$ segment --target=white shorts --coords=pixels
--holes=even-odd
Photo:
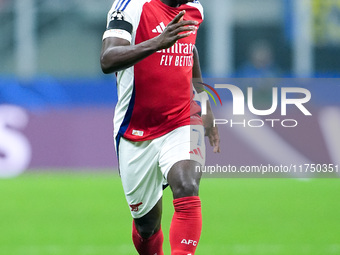
[[[190,125],[180,127],[162,136],[152,140],[137,142],[133,142],[124,138],[120,139],[118,150],[119,168],[125,195],[130,208],[131,212],[133,218],[140,218],[149,212],[156,204],[163,194],[163,185],[167,183],[167,175],[172,166],[177,162],[184,160],[193,160],[198,162],[204,167],[205,160],[204,128],[200,125]]]

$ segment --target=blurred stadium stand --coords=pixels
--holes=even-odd
[[[0,31],[1,35],[0,44],[0,52],[1,56],[0,63],[2,74],[20,75],[20,62],[27,66],[34,66],[33,75],[45,74],[63,76],[94,76],[100,74],[99,61],[99,54],[100,50],[102,33],[105,28],[106,14],[110,6],[110,1],[61,1],[39,0],[5,1],[3,0],[0,9],[1,18]],[[30,36],[23,37],[19,32],[25,33],[25,30],[31,30]],[[18,56],[19,52],[32,60],[22,58]],[[33,41],[31,47],[26,45]],[[26,51],[33,51],[31,54]]]
[[[336,60],[340,53],[339,43],[340,39],[340,0],[325,1],[317,0],[305,0],[301,1],[285,0],[202,0],[205,10],[206,20],[200,30],[197,44],[200,51],[203,72],[207,75],[216,75],[214,69],[223,70],[218,72],[219,76],[231,76],[247,61],[249,49],[254,41],[268,41],[274,52],[275,60],[283,75],[290,76],[297,74],[294,64],[297,48],[295,37],[304,37],[304,31],[310,29],[312,34],[311,42],[313,49],[311,53],[311,63],[305,63],[314,71],[308,76],[321,75],[335,76],[340,72],[340,63]],[[106,14],[113,1],[109,0],[71,0],[67,1],[59,0],[0,0],[0,55],[1,75],[33,76],[44,74],[55,76],[89,76],[96,77],[101,75],[98,61],[101,44],[101,37],[105,28]],[[307,24],[310,18],[310,28],[301,26],[294,36],[296,23]],[[295,2],[302,2],[301,12]],[[306,15],[303,10],[310,10]],[[306,58],[299,61],[310,61]],[[302,20],[301,15],[307,16]]]
[[[82,108],[106,108],[103,119],[110,119],[116,99],[116,92],[114,75],[104,76],[100,70],[99,59],[102,35],[106,24],[106,15],[114,0],[0,0],[0,105],[9,104],[22,107],[28,111],[35,126],[49,118],[36,121],[36,113],[42,110],[57,109],[64,111],[70,110],[70,106]],[[240,71],[245,66],[251,71],[240,76],[254,76],[258,71],[249,66],[251,53],[254,43],[265,42],[262,46],[271,51],[271,61],[278,77],[340,77],[340,0],[200,0],[205,9],[205,20],[198,34],[197,46],[199,50],[202,70],[205,77],[239,77]],[[319,101],[336,104],[339,93],[324,93],[323,88],[316,88]],[[33,157],[34,167],[46,167]],[[0,159],[4,153],[0,143]],[[44,151],[33,147],[33,151]],[[112,162],[108,160],[106,166],[110,166]],[[31,141],[34,146],[40,142]],[[106,148],[111,146],[110,140]],[[80,162],[83,157],[78,157]]]

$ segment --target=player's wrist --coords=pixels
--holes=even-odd
[[[161,35],[159,35],[157,36],[152,39],[151,38],[154,48],[154,50],[157,51],[164,49],[163,45],[162,44],[162,40]]]

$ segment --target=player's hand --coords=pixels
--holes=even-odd
[[[213,114],[208,112],[208,114],[203,116],[202,117],[203,122],[205,129],[205,136],[208,136],[210,144],[213,148],[213,152],[216,153],[220,153],[220,138],[217,126],[214,127],[213,124],[213,118],[214,120]]]
[[[197,29],[196,25],[198,25],[198,21],[188,20],[184,21],[183,19],[185,12],[186,11],[181,11],[167,26],[164,30],[162,34],[155,38],[157,40],[158,46],[158,50],[165,49],[172,47],[178,40],[189,36]]]

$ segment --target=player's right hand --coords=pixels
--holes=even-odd
[[[186,11],[181,11],[167,26],[164,30],[162,34],[157,37],[156,37],[158,44],[158,50],[170,48],[171,47],[180,39],[190,36],[197,28],[198,23],[197,21],[189,20],[183,20],[184,15]]]

